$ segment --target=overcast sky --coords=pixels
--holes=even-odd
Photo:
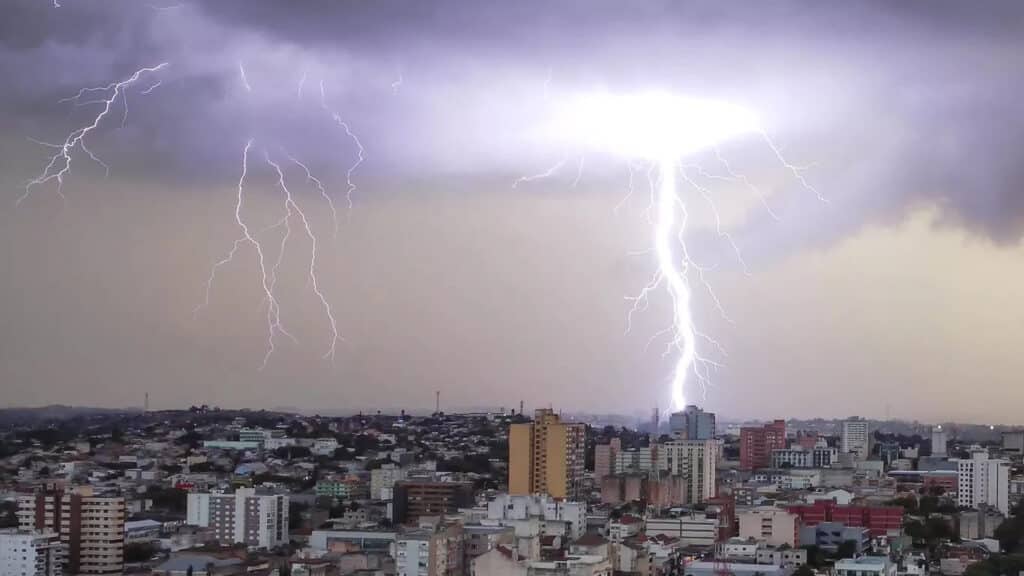
[[[960,2],[474,1],[274,2],[259,0],[151,2],[104,0],[10,0],[0,21],[0,291],[0,388],[3,404],[141,405],[145,391],[157,409],[197,404],[330,410],[432,407],[436,389],[447,407],[549,405],[568,410],[638,412],[667,406],[673,359],[653,337],[670,321],[670,304],[658,293],[625,333],[630,301],[654,272],[644,166],[542,137],[551,113],[580,93],[660,91],[733,103],[755,112],[765,130],[825,201],[787,172],[761,137],[740,138],[721,146],[721,156],[758,188],[711,178],[704,180],[747,264],[748,274],[715,231],[713,213],[695,189],[679,189],[692,214],[687,238],[729,318],[700,290],[692,303],[701,329],[721,342],[726,353],[707,393],[690,384],[687,397],[727,417],[879,416],[1017,423],[1024,396],[1024,271],[1024,157],[1024,5],[1012,0],[981,5]],[[276,261],[282,229],[270,229],[286,210],[268,156],[284,167],[286,180],[317,238],[319,283],[343,337],[333,361],[321,358],[331,343],[331,327],[307,277],[311,244],[295,219],[274,290],[283,324],[297,342],[279,333],[266,367],[267,315],[256,250],[244,243],[218,274],[202,310],[209,271],[239,237],[235,204],[244,145],[252,139],[242,216]],[[94,121],[109,90],[62,102],[85,87],[104,86],[163,63],[127,86],[85,142],[110,173],[77,148],[60,197],[54,181],[25,190],[25,183],[44,172],[55,143]],[[305,162],[337,205],[339,225],[335,237],[329,205],[288,155]],[[686,160],[720,176],[725,166],[708,150]],[[365,159],[352,173],[351,209],[346,178],[359,150],[332,112],[359,138]],[[512,184],[561,164],[548,178]]]

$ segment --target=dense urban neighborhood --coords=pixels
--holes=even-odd
[[[0,442],[0,574],[14,576],[94,574],[338,576],[353,575],[444,576],[513,575],[876,576],[1015,574],[1024,568],[1023,474],[1024,431],[994,428],[981,435],[949,425],[891,425],[862,419],[725,424],[696,406],[632,427],[604,425],[548,409],[432,415],[374,414],[327,417],[200,407],[187,410],[123,412],[58,408],[6,412]]]

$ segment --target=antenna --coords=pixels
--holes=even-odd
[[[440,405],[440,391],[435,391],[435,413],[439,414],[440,412],[439,403]]]

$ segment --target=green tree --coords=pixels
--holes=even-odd
[[[798,566],[791,576],[816,576],[814,571],[809,565],[805,564]]]
[[[853,540],[845,540],[837,547],[836,557],[839,559],[853,558],[857,551],[857,542]]]

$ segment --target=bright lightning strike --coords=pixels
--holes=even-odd
[[[722,356],[726,355],[721,344],[696,328],[691,303],[693,293],[691,283],[698,282],[706,291],[721,315],[728,320],[722,305],[706,278],[707,268],[693,262],[685,241],[689,216],[688,207],[677,191],[677,176],[698,193],[710,207],[718,236],[730,246],[746,272],[747,267],[737,244],[723,226],[721,216],[709,190],[689,174],[693,170],[702,177],[740,182],[755,192],[767,208],[763,194],[745,177],[735,172],[716,149],[716,156],[728,174],[726,178],[712,175],[697,165],[679,165],[682,158],[735,137],[753,133],[760,134],[776,158],[805,189],[824,199],[803,176],[801,167],[790,164],[749,111],[725,103],[684,98],[662,93],[615,95],[605,93],[585,95],[565,104],[552,128],[551,138],[571,146],[599,147],[632,160],[638,158],[649,161],[648,179],[651,187],[651,202],[646,212],[654,230],[652,247],[658,265],[651,279],[636,296],[629,298],[633,304],[627,316],[627,333],[631,329],[633,314],[647,309],[650,295],[657,290],[665,290],[672,303],[672,320],[670,326],[654,335],[648,344],[660,337],[668,336],[665,354],[678,354],[670,389],[674,409],[682,409],[686,403],[685,392],[688,375],[692,372],[701,389],[705,392],[711,381],[711,373],[722,365],[700,353],[700,342],[708,344]],[[551,176],[564,164],[563,160],[546,172],[518,179],[514,185]],[[616,210],[632,196],[634,166],[630,161],[628,193]],[[582,174],[584,159],[581,155],[573,187],[577,185]]]
[[[57,194],[64,200],[63,186],[65,178],[70,172],[75,151],[78,148],[96,163],[103,167],[109,176],[110,167],[96,156],[88,146],[86,138],[98,128],[119,98],[124,102],[125,110],[121,125],[126,121],[127,115],[126,90],[144,75],[155,73],[167,67],[170,63],[164,62],[156,66],[138,69],[126,79],[99,87],[83,88],[74,96],[60,100],[61,103],[72,102],[77,106],[100,104],[101,108],[90,124],[72,131],[61,144],[43,144],[56,150],[44,167],[41,173],[26,184],[24,193],[16,200],[17,205],[30,196],[34,187],[55,181]],[[86,95],[100,93],[97,98],[82,102],[82,97]],[[149,87],[144,93],[150,93],[159,83]]]

